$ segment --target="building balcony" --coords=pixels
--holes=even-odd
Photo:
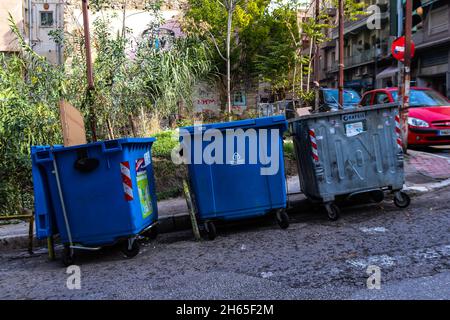
[[[368,16],[364,16],[359,19],[355,21],[349,21],[344,24],[344,35],[357,33],[357,32],[367,28],[367,22],[371,15],[366,15]],[[389,19],[389,11],[385,11],[380,13],[381,24],[383,25],[384,22]],[[339,31],[337,27],[332,30],[332,34],[331,38],[336,40],[339,36]]]
[[[367,64],[375,62],[375,56],[379,60],[387,58],[389,54],[386,48],[385,50],[379,49],[368,49],[370,50],[365,50],[344,58],[344,68],[347,69]],[[323,71],[326,73],[334,73],[338,71],[339,67],[339,61],[336,60],[331,66],[323,66]]]

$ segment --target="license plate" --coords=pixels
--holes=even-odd
[[[440,130],[440,134],[438,135],[442,136],[445,136],[450,135],[450,129],[446,130]]]

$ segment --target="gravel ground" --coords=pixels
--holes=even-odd
[[[69,290],[66,285],[68,274],[58,261],[48,261],[45,249],[30,257],[22,251],[0,252],[0,298],[5,299],[393,299],[450,299],[450,187],[436,192],[415,197],[408,209],[398,210],[389,199],[379,204],[354,205],[344,208],[341,218],[338,222],[330,222],[322,210],[302,200],[291,212],[291,227],[286,230],[279,229],[274,220],[268,217],[239,224],[219,226],[217,240],[195,242],[190,231],[179,232],[160,235],[156,241],[144,243],[141,253],[133,259],[125,259],[116,247],[93,253],[84,253],[77,258],[81,271],[81,290]],[[368,276],[366,272],[368,265],[378,266],[381,271],[381,289],[368,290],[366,286]]]

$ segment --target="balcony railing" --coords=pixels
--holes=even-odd
[[[344,27],[344,34],[346,34],[350,32],[355,32],[363,28],[367,28],[367,24],[368,20],[371,15],[365,15],[367,16],[363,16],[357,20],[345,22]],[[385,12],[381,12],[379,17],[382,23],[383,24],[389,17],[389,12],[387,11]],[[332,39],[337,39],[338,37],[338,28],[334,28],[332,31]]]
[[[344,68],[348,68],[367,63],[375,61],[375,55],[379,59],[385,58],[388,54],[386,48],[385,50],[379,49],[371,49],[356,53],[350,56],[344,58]],[[323,70],[330,73],[337,72],[339,67],[339,61],[336,60],[331,66],[323,67]]]

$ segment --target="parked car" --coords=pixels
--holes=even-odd
[[[288,99],[277,101],[273,103],[258,103],[258,114],[260,117],[265,116],[270,116],[284,114],[287,119],[296,118],[296,108],[301,107],[301,101],[295,99],[295,107],[294,104],[294,100]]]
[[[450,145],[450,101],[435,91],[429,88],[412,87],[410,93],[410,107],[408,113],[408,145],[419,145],[423,146],[432,145]],[[386,103],[390,103],[398,101],[398,88],[386,88],[369,91],[364,94],[360,102],[359,106],[367,106]]]
[[[319,93],[319,112],[336,111],[340,109],[338,102],[339,101],[338,96],[338,89],[320,88]],[[344,93],[343,98],[344,98],[344,102],[342,107],[343,109],[356,108],[361,98],[360,94],[353,90],[349,89],[344,89]]]

